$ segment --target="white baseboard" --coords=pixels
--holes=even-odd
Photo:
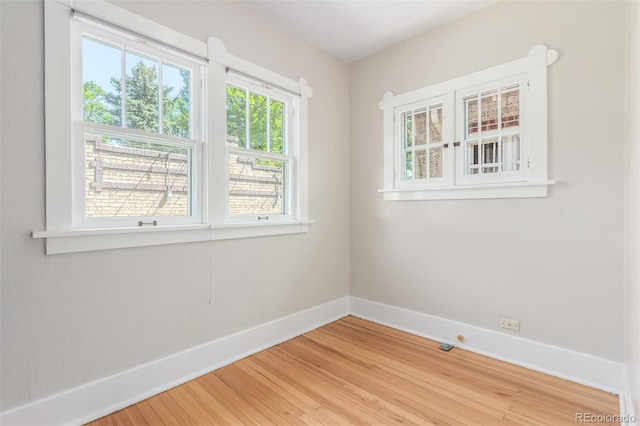
[[[350,301],[350,309],[351,315],[434,340],[453,344],[463,349],[575,382],[620,395],[624,395],[624,384],[625,364],[558,347],[434,316],[351,296]],[[465,335],[465,343],[461,344],[455,340],[458,334]]]
[[[620,404],[621,426],[632,426],[637,424],[637,419],[636,414],[634,411],[634,407],[629,379],[629,371],[627,366],[624,366],[623,387],[622,392],[620,395]]]
[[[81,424],[95,419],[135,403],[255,353],[334,321],[349,314],[349,297],[343,297],[334,301],[283,317],[189,349],[108,377],[98,380],[4,412],[0,416],[0,423],[5,426],[22,425],[42,425]]]
[[[4,412],[0,416],[0,424],[5,426],[22,425],[75,425],[90,421],[135,403],[260,351],[312,330],[350,314],[365,319],[434,340],[450,343],[467,350],[620,395],[620,415],[634,415],[625,364],[550,345],[410,310],[355,297],[344,297],[334,301],[256,326],[131,369]],[[464,345],[454,341],[457,334],[465,335]]]

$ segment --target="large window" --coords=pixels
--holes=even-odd
[[[312,92],[303,77],[295,81],[228,53],[221,41],[213,38],[204,43],[103,1],[81,2],[72,10],[66,0],[45,0],[46,230],[33,232],[34,238],[46,238],[48,254],[163,244],[300,233],[309,230],[307,190],[307,109]]]
[[[80,22],[74,22],[76,40],[82,45],[72,53],[78,58],[73,61],[81,67],[74,74],[74,85],[82,83],[82,94],[73,98],[74,105],[81,105],[81,116],[74,117],[76,145],[84,145],[84,180],[77,179],[75,184],[84,184],[83,196],[75,200],[75,225],[81,227],[96,227],[160,225],[172,223],[193,223],[202,221],[202,196],[199,190],[202,185],[202,173],[203,133],[201,115],[203,108],[202,84],[203,64],[188,60],[117,34]]]
[[[553,183],[547,179],[546,89],[547,67],[557,60],[557,53],[542,46],[535,46],[528,57],[465,76],[395,96],[390,91],[385,95],[380,105],[384,113],[384,187],[381,191],[387,200],[528,197],[547,196],[547,186]]]

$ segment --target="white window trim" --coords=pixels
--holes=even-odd
[[[313,95],[304,78],[295,81],[228,53],[220,40],[213,38],[204,43],[140,16],[103,1],[79,2],[72,0],[45,0],[45,102],[46,124],[45,135],[46,155],[46,230],[32,232],[32,238],[46,240],[46,254],[53,254],[190,242],[266,236],[308,232],[311,222],[308,216],[308,158],[308,128],[307,123],[308,99]],[[73,228],[73,149],[70,139],[73,131],[71,83],[69,73],[72,39],[71,8],[124,29],[130,28],[139,34],[208,61],[206,80],[205,128],[203,153],[204,171],[204,184],[207,189],[201,200],[204,205],[202,223],[132,228]],[[299,95],[298,115],[298,144],[296,153],[298,181],[294,188],[296,202],[292,220],[264,223],[255,222],[231,223],[225,220],[226,166],[220,162],[224,158],[226,131],[224,124],[226,117],[225,71],[227,67]],[[59,46],[70,46],[60,50]]]
[[[557,51],[548,49],[545,45],[537,45],[532,48],[526,57],[460,77],[394,96],[393,92],[386,92],[378,107],[383,111],[384,169],[384,184],[381,191],[384,200],[426,200],[498,198],[547,197],[548,186],[556,183],[548,179],[547,168],[547,67],[555,63],[558,57]],[[525,107],[528,111],[527,135],[529,139],[528,145],[528,176],[523,180],[516,182],[482,183],[472,183],[462,184],[455,180],[450,184],[435,186],[427,181],[423,184],[401,185],[399,177],[401,172],[399,155],[402,151],[398,146],[394,117],[397,108],[443,96],[453,97],[458,92],[471,87],[480,86],[488,82],[506,79],[527,72],[529,85],[528,100]],[[460,148],[453,145],[460,138],[445,140],[456,155],[449,155],[449,161],[454,161],[450,157],[455,157],[455,169],[460,168]],[[459,136],[459,123],[456,123],[455,135]],[[520,161],[527,161],[524,157]]]
[[[441,178],[414,179],[408,180],[400,178],[405,169],[404,162],[404,139],[401,143],[397,143],[395,149],[397,161],[395,165],[398,171],[395,175],[394,182],[396,188],[403,191],[421,188],[429,187],[450,186],[453,182],[453,162],[452,150],[443,148],[442,152],[443,174]],[[453,96],[449,95],[441,95],[428,98],[421,101],[402,106],[402,108],[395,109],[394,114],[395,123],[401,123],[401,117],[404,112],[422,107],[426,107],[428,112],[429,107],[433,105],[442,105],[443,110],[453,109]],[[442,146],[446,145],[448,140],[453,139],[454,132],[453,123],[450,117],[443,114],[442,133]],[[396,137],[400,137],[403,130],[403,126],[398,125],[396,131]],[[424,147],[427,151],[427,158],[429,158],[429,142]],[[444,166],[448,164],[448,168]]]

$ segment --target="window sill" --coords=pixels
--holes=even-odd
[[[385,201],[416,200],[441,200],[474,199],[516,198],[547,197],[548,186],[555,184],[555,181],[549,180],[550,181],[526,182],[517,182],[474,185],[466,185],[435,187],[409,188],[381,189],[377,192],[383,193],[383,197]]]
[[[203,224],[197,225],[165,226],[149,228],[120,228],[90,229],[59,231],[36,231],[31,234],[34,239],[46,239],[46,255],[113,249],[150,246],[182,243],[269,236],[302,233],[308,232],[312,220],[295,220],[269,223],[249,223],[214,225]]]

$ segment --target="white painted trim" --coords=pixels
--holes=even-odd
[[[426,338],[454,344],[463,349],[606,391],[620,394],[620,416],[634,416],[626,367],[620,363],[554,346],[410,310],[351,296],[341,298],[253,327],[133,368],[6,411],[0,414],[0,423],[4,425],[72,425],[85,423],[145,399],[248,356],[320,327],[350,314],[371,321]],[[465,334],[466,344],[456,343],[456,334]]]
[[[547,192],[548,186],[555,184],[555,181],[544,181],[540,182],[510,182],[493,184],[473,185],[464,185],[433,187],[409,188],[383,189],[377,191],[383,193],[384,200],[438,200],[461,199],[481,199],[547,197]]]
[[[620,395],[623,390],[624,364],[559,347],[474,326],[398,307],[351,296],[350,301],[350,309],[351,315],[434,340],[449,343],[466,350],[554,376]],[[461,344],[455,340],[458,334],[465,335],[465,343]]]
[[[47,0],[47,2],[55,2],[65,6],[67,9],[74,9],[90,16],[144,36],[193,55],[203,59],[207,57],[207,47],[206,43],[164,26],[156,22],[111,4],[105,1],[67,0]]]
[[[246,223],[211,225],[204,224],[130,228],[114,228],[86,229],[63,231],[37,231],[32,233],[33,239],[46,239],[46,251],[47,255],[111,249],[138,247],[182,243],[231,239],[305,233],[309,231],[309,225],[314,222],[310,220],[292,220],[290,221],[275,221],[267,223]]]
[[[629,380],[629,371],[627,366],[625,365],[623,369],[623,385],[622,392],[619,399],[621,420],[621,426],[630,426],[637,425],[637,419],[633,403],[631,388]]]
[[[54,395],[4,412],[0,416],[0,423],[7,426],[20,425],[52,425],[83,424],[169,389],[255,353],[283,342],[348,315],[349,311],[349,297],[344,297],[215,340],[131,369]]]

